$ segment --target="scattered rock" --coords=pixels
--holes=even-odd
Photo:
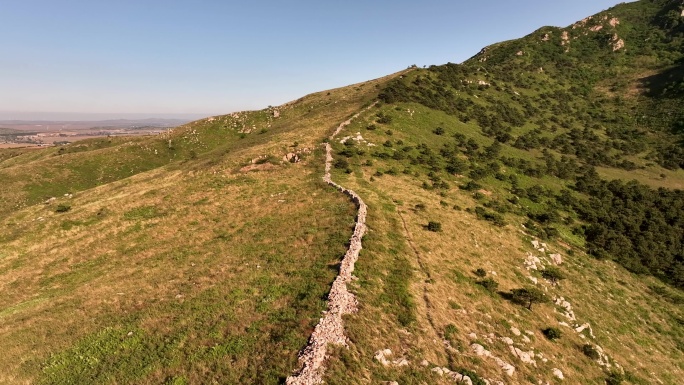
[[[537,257],[530,253],[528,253],[524,262],[524,265],[527,270],[538,270],[538,268],[537,264],[541,265],[541,260]]]
[[[552,371],[554,376],[562,380],[564,379],[564,375],[563,375],[562,371],[556,368],[553,368]]]
[[[616,51],[621,49],[624,48],[625,44],[624,40],[620,38],[619,37],[617,34],[614,34],[611,40],[612,40],[613,51]]]
[[[301,160],[299,155],[295,153],[287,153],[283,158],[283,160],[292,163],[297,163]]]
[[[571,304],[562,297],[559,297],[554,300],[554,303],[564,309],[564,316],[570,320],[575,321],[576,319],[574,312],[573,312]]]
[[[593,339],[595,339],[595,337],[593,333],[593,331],[590,324],[588,323],[586,323],[582,325],[575,328],[575,330],[577,333],[581,333],[585,330],[588,330],[589,332],[590,337]]]
[[[475,343],[471,345],[471,349],[475,352],[476,355],[481,356],[489,357],[494,360],[497,364],[508,376],[512,376],[515,371],[515,367],[512,365],[493,355],[490,351],[486,350],[483,346]]]
[[[521,333],[519,329],[514,327],[511,327],[511,331],[514,335],[519,336],[521,335]]]
[[[576,328],[575,327],[575,331],[578,333],[580,333],[584,330],[590,326],[589,322],[584,324]]]
[[[390,349],[383,349],[385,350],[380,350],[375,353],[374,358],[378,361],[384,366],[395,366],[399,367],[406,366],[410,363],[404,358],[400,358],[396,360],[391,361],[387,358],[393,354]]]
[[[556,253],[557,254],[553,254],[549,255],[549,256],[554,264],[559,265],[561,265],[563,261],[561,255]]]
[[[536,368],[536,362],[534,359],[535,355],[534,351],[525,352],[513,346],[509,346],[510,349],[512,353],[516,356],[524,363],[534,365]]]
[[[436,367],[430,370],[441,376],[447,376],[451,378],[455,381],[460,384],[464,384],[471,385],[473,384],[471,379],[467,376],[461,374],[457,372],[451,371],[450,369],[443,367]]]

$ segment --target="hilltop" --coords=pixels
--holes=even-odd
[[[654,0],[622,4],[566,27],[543,27],[525,37],[489,46],[464,63],[408,69],[383,78],[309,95],[285,105],[200,119],[154,137],[96,138],[38,151],[0,150],[0,227],[0,320],[0,382],[53,384],[122,383],[281,383],[311,365],[306,352],[319,352],[317,340],[338,342],[327,347],[321,378],[328,384],[373,383],[426,384],[554,384],[676,384],[684,374],[684,238],[684,160],[682,104],[684,11],[681,1]]]

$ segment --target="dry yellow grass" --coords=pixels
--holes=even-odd
[[[318,145],[336,125],[371,101],[386,78],[310,96],[282,107],[279,119],[272,119],[266,132],[255,132],[224,149],[220,146],[193,159],[184,160],[83,191],[74,191],[73,197],[58,197],[53,203],[32,205],[0,218],[3,234],[0,258],[0,319],[0,345],[5,353],[0,358],[0,383],[100,382],[102,378],[88,374],[90,362],[78,362],[78,356],[87,352],[88,360],[101,360],[100,352],[115,349],[150,349],[165,339],[172,351],[162,345],[147,354],[160,355],[157,362],[148,363],[133,350],[129,359],[142,362],[114,363],[107,376],[117,382],[160,383],[173,380],[203,383],[214,381],[272,383],[296,367],[296,357],[324,305],[324,300],[353,222],[353,204],[321,182],[323,159]],[[175,142],[192,141],[199,150],[218,134],[207,120],[178,129],[173,135]],[[19,162],[16,158],[2,165],[6,173],[20,176],[51,161],[36,159],[43,163]],[[239,169],[263,156],[271,166],[246,172]],[[296,165],[281,161],[282,156],[296,150],[304,159]],[[69,204],[72,209],[65,213],[54,212],[58,204]],[[120,331],[123,335],[122,346],[110,346]],[[22,180],[16,184],[17,200],[21,200]],[[105,149],[94,151],[105,156],[116,151]],[[64,362],[75,364],[72,368],[62,366]],[[227,301],[221,307],[218,298]],[[139,151],[149,151],[145,144]]]
[[[509,214],[507,227],[501,228],[477,219],[474,214],[451,207],[474,208],[477,203],[468,192],[452,189],[444,196],[419,187],[420,182],[406,175],[370,177],[375,167],[362,167],[353,177],[340,175],[341,183],[359,192],[371,208],[368,223],[371,239],[357,266],[362,283],[357,289],[363,305],[359,314],[350,317],[349,324],[358,343],[336,361],[329,379],[334,383],[343,370],[359,369],[360,373],[347,381],[354,383],[413,379],[420,383],[454,383],[429,371],[433,366],[470,369],[483,378],[506,383],[558,383],[552,369],[560,369],[564,375],[563,383],[602,384],[609,370],[616,370],[615,362],[645,383],[658,382],[674,384],[684,375],[683,356],[672,333],[678,333],[671,326],[683,317],[681,309],[653,294],[649,286],[658,284],[655,279],[635,276],[612,262],[598,261],[574,249],[574,255],[568,255],[568,245],[561,241],[549,243],[545,253],[535,250],[521,224],[526,220]],[[384,277],[399,254],[408,260],[413,274],[410,290],[415,303],[416,322],[409,328],[401,327],[382,302]],[[531,311],[477,285],[474,270],[481,268],[499,283],[499,291],[534,285],[530,277],[535,278],[549,298],[562,297],[571,303],[576,319],[572,321],[563,316],[563,309],[551,302],[535,305]],[[526,269],[524,263],[528,252],[550,263],[548,252],[561,253],[564,262],[561,268],[569,277],[556,286],[542,278],[540,272]],[[403,356],[409,360],[410,367],[383,367],[372,357],[376,350],[390,348],[397,358]],[[496,356],[516,367],[514,375],[509,377],[493,359],[476,355],[471,347],[473,343],[482,344]],[[585,344],[600,345],[610,359],[611,367],[603,366],[585,356],[580,348]],[[502,338],[511,338],[519,350],[536,353],[535,364],[523,363]],[[548,327],[557,327],[564,333],[560,340],[551,342],[541,332]],[[442,232],[430,232],[424,228],[430,220],[442,223]],[[595,339],[586,330],[579,334],[573,328],[589,322]],[[445,332],[454,327],[449,338],[452,349],[444,347]],[[512,327],[522,332],[520,336],[513,334]],[[429,361],[426,369],[420,364],[424,360]],[[426,209],[415,209],[418,204],[424,205]]]

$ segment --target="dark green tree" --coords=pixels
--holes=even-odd
[[[529,310],[531,310],[533,304],[546,302],[546,297],[542,291],[535,287],[529,287],[525,288],[520,288],[511,290],[510,294],[513,301],[520,304],[524,306]]]

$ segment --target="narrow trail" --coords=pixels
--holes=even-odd
[[[442,339],[434,323],[431,313],[433,306],[428,295],[427,281],[431,280],[431,275],[417,248],[414,243],[413,239],[401,210],[397,209],[397,212],[401,220],[406,236],[407,241],[414,253],[418,264],[422,273],[424,274],[425,278],[423,281],[423,299],[426,309],[426,317],[436,337]]]
[[[349,197],[357,206],[357,214],[355,227],[347,250],[341,262],[339,273],[332,285],[328,298],[328,307],[313,332],[306,347],[302,351],[299,356],[301,368],[298,372],[285,380],[287,385],[307,385],[320,384],[325,370],[325,364],[328,343],[347,346],[347,339],[344,334],[343,315],[356,312],[358,303],[354,295],[348,291],[347,285],[352,279],[352,273],[362,247],[362,238],[366,230],[366,224],[367,206],[358,194],[332,181],[330,172],[332,165],[332,149],[330,143],[325,143],[326,151],[324,181]],[[376,102],[339,125],[329,139],[332,140],[348,125],[363,112],[374,106]]]

